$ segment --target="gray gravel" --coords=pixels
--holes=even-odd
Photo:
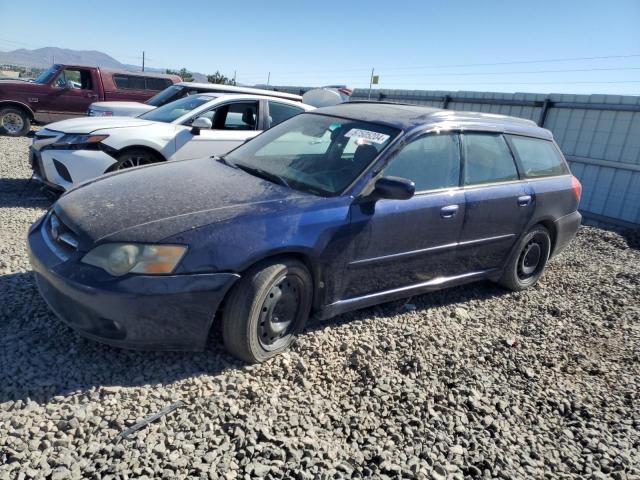
[[[552,262],[540,285],[521,293],[508,293],[487,282],[427,295],[349,314],[309,328],[289,352],[261,366],[244,367],[222,351],[219,339],[213,334],[210,350],[201,354],[131,352],[112,348],[79,338],[51,314],[35,290],[24,245],[26,229],[47,207],[46,196],[33,184],[19,197],[29,173],[26,156],[28,140],[0,138],[0,479],[19,478],[329,478],[603,478],[628,479],[640,476],[640,253],[616,233],[584,227],[570,249]],[[119,432],[179,399],[188,404],[118,443]]]

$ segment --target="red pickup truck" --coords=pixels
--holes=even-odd
[[[32,122],[47,123],[85,115],[90,104],[97,101],[124,100],[143,102],[167,87],[182,80],[179,76],[145,72],[132,72],[76,65],[68,65],[54,64],[33,81],[19,80],[0,80],[0,134],[15,136],[25,135],[29,131]]]

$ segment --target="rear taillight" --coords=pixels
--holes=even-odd
[[[582,186],[579,180],[574,176],[572,176],[572,188],[578,202],[580,201],[582,192]]]

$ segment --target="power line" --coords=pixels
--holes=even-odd
[[[576,61],[599,60],[609,59],[632,58],[640,57],[640,53],[636,54],[614,55],[583,57],[572,57],[531,60],[482,63],[452,64],[414,66],[376,67],[377,71],[386,70],[402,70],[425,69],[454,68],[507,65],[546,63]],[[316,73],[347,72],[349,71],[354,72],[369,72],[371,67],[361,67],[359,68],[348,68],[325,70],[285,71],[274,73],[278,74]],[[263,75],[263,72],[251,72],[246,75]]]
[[[401,74],[382,74],[381,76],[385,78],[394,77],[415,77],[419,78],[430,77],[465,76],[507,75],[537,74],[558,73],[579,73],[605,71],[631,71],[640,70],[640,67],[607,67],[603,68],[575,69],[542,70],[516,71],[480,72],[449,72],[443,73],[413,74],[409,73]],[[305,81],[311,77],[316,80],[330,77],[327,75],[323,76],[316,75],[310,76],[303,75],[301,76],[295,76],[275,77],[280,82],[294,82]],[[365,77],[360,77],[355,81],[359,81]],[[335,75],[331,77],[335,79]],[[350,77],[342,77],[343,79]]]
[[[492,75],[524,74],[560,73],[581,72],[608,71],[617,71],[640,70],[640,67],[614,67],[608,68],[570,69],[548,70],[513,71],[485,72],[456,72],[417,74],[406,73],[400,74],[385,74],[385,77],[394,76],[401,76],[405,77],[410,76],[467,76]]]

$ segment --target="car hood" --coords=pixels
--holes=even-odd
[[[259,215],[266,212],[286,208],[287,204],[302,197],[312,201],[321,198],[280,186],[209,158],[161,163],[107,175],[71,190],[56,202],[54,209],[63,222],[79,236],[81,249],[90,247],[96,242],[111,241],[157,242],[170,236],[209,224],[229,220],[242,215]]]
[[[83,118],[72,119],[55,122],[47,125],[46,129],[68,133],[76,133],[85,134],[94,132],[98,130],[117,128],[142,127],[150,125],[156,122],[136,118],[126,117],[81,117]]]

